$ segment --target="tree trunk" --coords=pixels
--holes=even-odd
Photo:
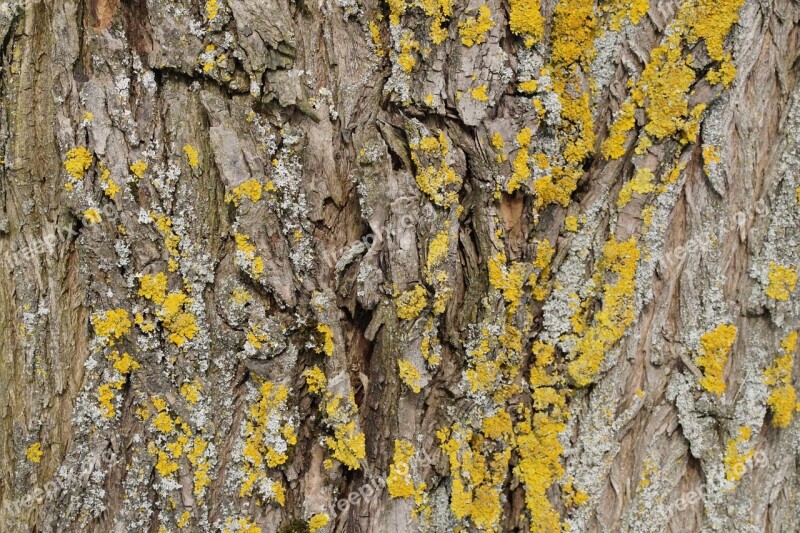
[[[587,1],[583,0],[401,0],[304,3],[298,0],[7,0],[0,4],[1,68],[0,282],[0,531],[372,531],[800,531],[797,403],[793,386],[800,324],[800,290],[796,290],[800,240],[800,4],[790,0]]]

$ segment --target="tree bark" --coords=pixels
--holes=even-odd
[[[371,531],[798,531],[798,404],[793,384],[798,364],[800,221],[800,4],[791,0],[678,0],[663,2],[604,0],[419,0],[305,2],[294,0],[6,0],[0,4],[0,150],[0,249],[6,266],[0,270],[0,531]]]

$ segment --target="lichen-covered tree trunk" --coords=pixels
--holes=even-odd
[[[796,531],[800,529],[796,376],[800,319],[800,4],[792,0],[326,0],[5,0],[0,3],[0,359],[0,531],[204,531],[295,532],[522,531]]]

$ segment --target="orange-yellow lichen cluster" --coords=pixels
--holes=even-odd
[[[603,285],[602,309],[594,316],[594,323],[576,343],[568,369],[570,375],[576,384],[581,387],[593,382],[605,359],[606,354],[622,337],[634,318],[634,305],[635,277],[640,254],[635,238],[620,242],[613,235],[604,246],[603,255],[595,275],[596,284],[601,285],[603,276],[610,276],[615,279]]]
[[[420,189],[436,204],[446,208],[458,202],[458,193],[462,184],[462,180],[447,161],[449,150],[449,142],[441,130],[437,137],[430,136],[421,138],[419,142],[411,145],[412,152],[411,156],[417,170],[416,181]]]
[[[767,296],[773,299],[781,301],[788,301],[789,297],[796,287],[798,276],[796,269],[794,267],[777,264],[773,262],[769,265],[768,277],[769,283],[766,292]]]
[[[741,479],[746,469],[746,463],[755,453],[754,449],[748,447],[748,442],[751,437],[751,429],[748,427],[740,427],[736,438],[729,439],[727,443],[725,455],[723,460],[727,481],[737,481]]]
[[[781,341],[782,354],[775,358],[773,364],[764,371],[764,383],[770,388],[770,392],[767,403],[773,415],[773,427],[783,428],[788,427],[792,419],[794,411],[799,410],[800,406],[797,402],[797,395],[793,386],[792,375],[794,364],[794,356],[798,347],[798,331],[792,331]]]
[[[394,442],[394,450],[393,461],[389,468],[389,474],[386,480],[388,492],[391,498],[412,498],[415,504],[414,516],[430,517],[431,509],[427,503],[426,483],[415,484],[412,475],[412,460],[416,452],[414,445],[409,441],[397,438]]]
[[[699,383],[702,388],[719,396],[725,392],[724,370],[732,347],[735,341],[737,332],[736,327],[730,324],[723,324],[701,336],[699,355],[696,360],[697,365],[703,369],[703,377]]]
[[[293,422],[287,413],[286,403],[289,391],[286,386],[264,381],[259,386],[259,397],[247,410],[245,424],[243,430],[243,473],[244,477],[239,493],[240,497],[249,496],[258,491],[262,499],[272,499],[282,506],[285,502],[285,491],[280,482],[272,479],[268,476],[268,469],[276,468],[287,462],[290,448],[296,444],[297,438]],[[269,487],[265,492],[264,487]]]

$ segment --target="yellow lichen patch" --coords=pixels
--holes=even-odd
[[[101,222],[102,220],[101,214],[97,208],[90,208],[85,210],[83,214],[84,218],[88,224],[95,224]]]
[[[729,439],[727,443],[725,456],[723,460],[727,480],[732,482],[740,480],[746,469],[746,463],[755,453],[754,449],[748,449],[747,444],[751,437],[751,429],[748,427],[740,427],[736,438]]]
[[[545,20],[541,13],[541,9],[540,0],[510,0],[509,7],[509,27],[513,33],[523,38],[527,47],[531,47],[542,39],[544,34],[544,26]]]
[[[458,191],[461,187],[463,181],[450,166],[445,159],[449,151],[449,144],[443,132],[440,130],[438,137],[424,137],[417,143],[411,145],[411,155],[417,171],[415,178],[418,186],[435,204],[447,208],[458,201]]]
[[[101,174],[100,179],[101,187],[104,191],[105,195],[113,201],[120,190],[119,186],[110,177],[111,171],[101,163],[99,166]]]
[[[532,295],[536,301],[544,301],[549,294],[550,290],[550,284],[548,283],[550,278],[550,264],[555,253],[555,249],[548,239],[544,239],[538,243],[536,254],[532,266],[539,271],[532,273],[528,281],[529,285],[533,287]]]
[[[275,481],[269,478],[267,469],[275,468],[287,462],[289,449],[297,443],[296,431],[292,419],[288,414],[286,402],[290,390],[285,386],[266,381],[260,383],[258,399],[247,409],[245,422],[242,432],[244,438],[243,447],[243,481],[239,493],[240,497],[253,495],[254,490],[260,491],[262,499],[273,499],[282,505],[282,487],[277,491],[264,491],[263,487],[275,488]]]
[[[531,515],[531,531],[539,533],[562,531],[560,523],[560,515],[552,506],[547,496],[548,489],[565,473],[560,463],[563,447],[557,437],[566,428],[566,424],[556,415],[551,416],[546,412],[534,413],[532,422],[529,413],[525,410],[523,420],[518,423],[516,427],[518,453],[520,457],[515,472],[525,488],[525,498],[526,506]]]
[[[632,102],[628,101],[622,104],[619,111],[616,119],[611,125],[608,136],[603,143],[601,148],[603,155],[606,159],[619,159],[625,152],[625,142],[627,138],[627,133],[635,127],[635,119],[634,115],[635,107]]]
[[[135,177],[137,181],[142,178],[147,168],[147,164],[143,161],[139,160],[129,166],[131,172]]]
[[[448,36],[448,30],[442,26],[452,15],[453,0],[417,0],[419,5],[428,17],[431,17],[431,21],[429,35],[433,44],[441,44]]]
[[[251,517],[247,516],[236,519],[232,518],[227,518],[223,529],[223,533],[263,533],[260,527],[253,523]]]
[[[382,47],[382,43],[381,39],[380,30],[376,22],[374,21],[370,21],[369,26],[369,30],[372,41],[375,47],[375,52],[378,57],[382,57],[385,53]]]
[[[450,509],[458,520],[470,520],[478,530],[497,531],[502,514],[501,496],[511,456],[511,448],[505,440],[486,439],[457,423],[451,427],[441,429],[437,434],[441,448],[448,457],[452,479]]]
[[[419,393],[421,389],[421,384],[420,386],[421,378],[420,373],[416,366],[411,362],[405,359],[399,359],[398,362],[399,376],[402,382],[406,384],[414,393]]]
[[[200,391],[202,388],[199,382],[196,380],[193,382],[187,382],[183,384],[180,389],[180,394],[188,403],[193,404],[197,403],[200,399]]]
[[[502,136],[499,132],[495,132],[492,137],[491,143],[495,150],[497,154],[497,162],[501,163],[507,160],[507,156],[504,151],[505,143]]]
[[[573,485],[574,480],[571,476],[562,487],[562,496],[565,502],[568,507],[574,507],[579,506],[586,502],[589,498],[588,494],[582,491],[575,489]]]
[[[736,338],[737,331],[736,327],[730,324],[723,324],[701,336],[699,355],[696,359],[697,365],[702,368],[704,377],[699,382],[702,388],[719,396],[725,392],[724,369],[730,352]]]
[[[472,89],[470,95],[471,93],[472,98],[478,101],[485,102],[489,100],[489,97],[487,93],[487,85],[483,85],[479,86]]]
[[[325,438],[325,442],[333,458],[339,461],[352,471],[360,468],[360,460],[365,457],[365,435],[356,427],[356,419],[358,411],[351,393],[347,401],[340,393],[334,396],[330,392],[326,392],[327,401],[324,408],[329,426],[333,427],[334,436]]]
[[[445,229],[436,234],[436,236],[430,241],[426,263],[426,271],[429,280],[434,268],[440,265],[446,258],[449,248],[449,233],[447,229]]]
[[[491,17],[491,10],[485,3],[478,8],[478,17],[469,17],[464,21],[458,23],[459,33],[463,45],[468,47],[486,42],[485,34],[494,26],[494,22]]]
[[[798,341],[798,331],[793,331],[784,338],[781,344],[783,351],[782,355],[776,357],[772,365],[765,370],[763,381],[770,388],[770,392],[767,403],[773,415],[772,423],[774,427],[785,428],[790,424],[793,414],[797,407],[797,395],[792,383],[792,372],[794,364],[794,355],[797,351]]]
[[[632,94],[634,102],[640,107],[645,107],[648,121],[644,128],[647,133],[658,140],[681,133],[681,142],[692,142],[695,136],[690,134],[691,122],[688,107],[688,93],[695,80],[695,74],[690,65],[689,59],[683,57],[679,33],[669,36],[666,43],[654,49],[639,81]]]
[[[327,381],[324,372],[317,366],[315,366],[306,370],[302,374],[306,381],[306,383],[310,392],[316,394],[322,392],[327,386]]]
[[[619,194],[617,201],[617,207],[621,209],[628,204],[632,197],[633,193],[642,194],[647,194],[652,192],[656,189],[653,183],[654,177],[652,170],[646,167],[638,169],[634,177],[624,185]]]
[[[311,517],[308,521],[309,529],[309,533],[316,533],[320,529],[326,526],[330,521],[330,516],[326,513],[320,513]]]
[[[114,369],[121,374],[125,375],[131,373],[131,372],[140,368],[140,364],[136,361],[127,353],[119,354],[119,352],[115,350],[107,357],[111,362]]]
[[[98,337],[102,337],[108,339],[110,345],[114,344],[113,339],[118,339],[129,331],[131,327],[131,323],[128,312],[123,309],[113,309],[105,312],[106,313],[97,312],[92,315],[91,320],[94,327],[95,333]]]
[[[317,324],[317,330],[323,337],[323,343],[322,347],[317,349],[318,352],[323,352],[328,356],[332,356],[334,352],[334,335],[333,331],[329,325],[323,324]]]
[[[704,168],[706,175],[709,175],[712,167],[720,162],[720,157],[719,152],[717,147],[712,145],[704,145],[702,152],[704,163]]]
[[[721,84],[723,88],[727,88],[732,83],[735,78],[737,70],[733,63],[731,54],[726,54],[723,59],[721,65],[716,69],[711,69],[706,76],[707,81],[712,84]]]
[[[98,387],[98,400],[101,410],[101,415],[105,418],[114,418],[116,415],[116,411],[114,405],[115,395],[113,389],[120,390],[125,381],[119,380],[103,384]]]
[[[206,15],[209,22],[214,20],[218,16],[219,10],[218,0],[207,0],[206,5]]]
[[[507,260],[504,252],[500,251],[493,257],[489,259],[488,267],[489,279],[490,285],[501,292],[508,306],[508,313],[513,314],[519,306],[522,295],[522,287],[525,281],[523,273],[525,269],[523,264],[513,262],[509,265],[506,265]]]
[[[199,164],[199,154],[197,150],[191,145],[188,144],[183,147],[183,149],[187,157],[188,162],[191,168],[197,168]]]
[[[415,505],[413,516],[421,515],[428,517],[431,511],[427,504],[426,483],[415,484],[411,474],[411,461],[416,451],[414,445],[407,440],[395,439],[394,444],[394,450],[393,461],[389,468],[389,474],[386,480],[387,489],[391,498],[413,498]]]
[[[769,266],[768,276],[769,284],[766,290],[766,295],[773,299],[781,301],[788,301],[789,297],[796,287],[798,276],[795,268],[777,264],[773,262]]]
[[[524,183],[529,179],[532,173],[529,164],[529,155],[528,150],[530,146],[532,137],[532,133],[530,129],[526,127],[517,135],[516,140],[520,147],[515,157],[512,167],[513,171],[506,188],[508,193],[513,193]]]
[[[151,216],[155,222],[157,228],[164,237],[165,246],[169,254],[173,257],[178,257],[179,253],[178,246],[180,242],[180,237],[172,230],[172,221],[165,215],[157,215],[151,214]]]
[[[93,162],[93,155],[84,147],[78,147],[68,151],[64,162],[64,166],[67,172],[71,177],[71,181],[74,182],[79,181],[83,179],[86,171],[90,168]]]
[[[435,330],[434,329],[434,319],[429,317],[424,330],[420,350],[423,357],[430,367],[436,367],[441,361],[441,347]]]
[[[390,10],[390,24],[394,25],[398,25],[400,16],[405,12],[408,6],[407,0],[386,0]]]
[[[570,232],[576,232],[578,229],[578,221],[577,217],[573,216],[567,216],[564,220],[564,225],[566,230]]]
[[[642,16],[646,14],[649,8],[649,4],[648,0],[611,0],[603,3],[602,10],[609,14],[609,27],[614,31],[620,31],[622,22],[628,18],[633,25],[638,24]]]
[[[395,301],[397,309],[397,316],[404,320],[414,320],[427,305],[427,292],[421,285],[417,285],[412,289],[401,294]]]
[[[240,233],[235,233],[234,236],[237,252],[237,257],[236,261],[238,265],[245,269],[254,279],[259,280],[264,270],[263,258],[256,256],[256,247],[251,243],[248,235]]]
[[[192,299],[188,297],[182,292],[177,292],[172,292],[166,296],[162,306],[157,315],[169,333],[168,338],[172,343],[180,347],[188,340],[192,340],[199,330],[199,328],[196,323],[196,317],[186,309],[192,304]]]
[[[723,46],[726,38],[732,27],[739,19],[738,9],[743,5],[744,0],[692,0],[693,9],[682,9],[679,19],[681,24],[685,27],[685,35],[689,43],[692,44],[703,38],[710,57],[716,61],[723,61],[725,57]]]
[[[531,94],[537,91],[538,87],[538,83],[537,80],[531,79],[532,80],[521,81],[518,85],[518,89],[522,92],[527,94]]]
[[[140,287],[138,293],[138,295],[152,301],[157,304],[161,305],[164,301],[166,297],[167,277],[164,273],[159,272],[154,275],[144,275],[140,280]]]
[[[598,279],[605,275],[617,278],[603,286],[602,309],[594,316],[594,323],[577,342],[572,353],[572,360],[568,366],[568,372],[577,385],[582,387],[592,383],[604,360],[607,352],[619,341],[634,318],[634,303],[635,279],[640,253],[634,237],[619,243],[614,235],[605,244],[602,258],[598,265]]]
[[[256,202],[262,198],[262,185],[257,179],[251,179],[242,183],[233,189],[232,193],[226,196],[225,201],[229,203],[233,202],[235,206],[239,206],[242,198],[247,197],[253,202]]]
[[[416,64],[416,59],[413,53],[419,50],[419,43],[414,38],[413,32],[409,31],[405,31],[401,36],[399,42],[400,53],[397,57],[397,62],[405,73],[410,73]]]
[[[38,464],[43,456],[40,442],[37,442],[30,445],[27,449],[25,454],[28,461]]]

